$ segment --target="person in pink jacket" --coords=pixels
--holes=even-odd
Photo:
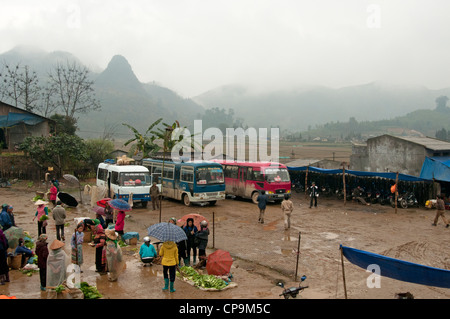
[[[124,232],[125,216],[125,212],[123,211],[118,211],[117,217],[115,225],[115,231],[121,236],[123,236]]]
[[[51,202],[52,202],[54,207],[56,206],[56,202],[58,190],[55,184],[53,183],[51,188],[50,189],[50,193],[49,198]]]

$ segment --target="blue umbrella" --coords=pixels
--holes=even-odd
[[[148,228],[148,235],[156,238],[163,242],[168,241],[179,242],[188,238],[182,228],[171,223],[165,222],[160,222],[162,223],[155,224],[149,227]]]
[[[121,211],[131,211],[132,209],[132,207],[125,201],[121,199],[113,199],[108,202],[110,206],[114,209]]]

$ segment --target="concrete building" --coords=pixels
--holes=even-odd
[[[450,156],[450,143],[438,139],[427,137],[416,137],[394,136],[385,134],[380,136],[368,139],[365,145],[360,144],[352,146],[352,154],[350,160],[350,168],[354,170],[378,172],[397,172],[415,176],[419,176],[425,159],[425,157],[446,156]]]

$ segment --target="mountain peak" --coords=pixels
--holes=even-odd
[[[123,89],[131,89],[137,91],[144,92],[142,85],[134,73],[131,66],[125,57],[121,55],[114,55],[108,64],[107,68],[102,72],[100,74],[96,80],[96,85],[102,86],[102,84],[106,84],[106,86],[112,86],[116,88]]]

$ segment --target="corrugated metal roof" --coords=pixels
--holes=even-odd
[[[405,136],[395,136],[387,134],[373,138],[374,139],[381,138],[379,137],[386,136],[404,140],[407,141],[417,144],[421,145],[428,149],[438,151],[450,150],[450,142],[448,142],[434,138],[428,137]]]

